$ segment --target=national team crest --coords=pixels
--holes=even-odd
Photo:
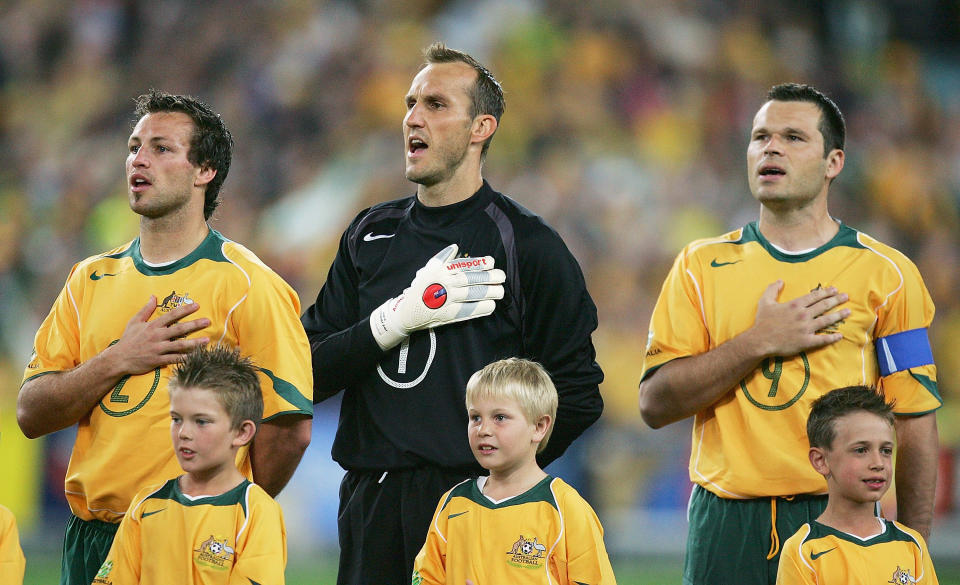
[[[909,569],[905,570],[897,566],[897,568],[893,575],[891,580],[887,582],[896,585],[908,585],[917,583],[917,581],[910,573]]]
[[[183,293],[179,294],[174,290],[157,305],[161,313],[166,313],[180,306],[185,305],[193,304],[194,300],[190,298],[189,293]]]
[[[101,566],[98,571],[93,580],[94,584],[104,583],[108,583],[107,579],[113,568],[114,564],[112,560],[106,560]]]
[[[538,542],[537,538],[529,539],[520,534],[519,539],[513,543],[511,550],[506,553],[509,557],[507,563],[512,566],[520,568],[537,569],[544,567],[546,547],[542,543]]]
[[[228,545],[228,538],[218,538],[211,535],[209,538],[201,543],[198,549],[194,550],[194,560],[196,564],[205,566],[220,570],[227,570],[231,568],[234,555],[234,549]]]

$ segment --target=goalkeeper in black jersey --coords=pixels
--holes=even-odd
[[[539,217],[493,189],[481,177],[481,164],[503,110],[503,92],[491,73],[470,56],[435,43],[425,53],[426,60],[407,93],[404,125],[406,178],[418,185],[417,195],[376,205],[361,212],[345,231],[325,285],[302,319],[312,346],[316,402],[344,390],[339,426],[333,447],[333,458],[348,471],[341,485],[339,523],[341,556],[338,583],[409,584],[414,557],[423,545],[436,502],[454,484],[480,472],[465,436],[464,388],[470,375],[492,361],[514,355],[543,363],[560,393],[557,420],[551,443],[538,459],[542,466],[557,458],[603,411],[598,386],[603,377],[590,336],[597,325],[597,310],[587,291],[581,269],[557,233]]]

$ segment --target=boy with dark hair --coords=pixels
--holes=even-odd
[[[236,350],[219,347],[208,349],[201,347],[191,353],[176,368],[169,386],[172,441],[178,460],[185,473],[158,486],[151,486],[138,493],[120,526],[109,553],[92,583],[99,585],[156,584],[283,583],[286,560],[286,535],[280,506],[260,487],[246,479],[235,466],[239,448],[252,442],[264,409],[256,367]]]
[[[809,459],[815,470],[826,478],[828,487],[828,503],[822,514],[815,520],[804,524],[799,531],[786,541],[780,558],[777,585],[785,585],[869,583],[934,584],[938,582],[924,539],[918,532],[895,521],[886,520],[878,515],[879,501],[889,487],[893,470],[894,416],[891,405],[885,402],[883,394],[870,387],[852,386],[831,391],[814,402],[807,423],[807,432],[810,444]]]

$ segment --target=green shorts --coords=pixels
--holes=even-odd
[[[60,585],[90,585],[108,554],[119,525],[95,520],[85,521],[75,516],[71,515],[66,528],[62,556]]]
[[[721,498],[696,484],[692,493],[688,513],[689,527],[683,573],[683,585],[707,585],[726,584],[749,585],[775,585],[780,554],[781,545],[804,524],[820,516],[827,504],[827,496],[798,495],[789,498],[779,497],[740,500]]]

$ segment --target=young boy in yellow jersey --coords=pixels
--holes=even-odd
[[[828,503],[822,514],[815,520],[803,525],[783,546],[777,580],[778,585],[816,585],[869,583],[934,584],[938,582],[924,539],[918,532],[899,523],[877,516],[878,502],[889,487],[893,470],[894,418],[891,405],[885,402],[883,394],[870,387],[852,386],[832,391],[814,402],[807,423],[810,461],[815,470],[826,478],[828,487]]]
[[[468,440],[474,455],[490,475],[463,481],[443,495],[436,510],[424,545],[415,560],[412,585],[509,583],[515,585],[577,582],[585,585],[616,584],[604,544],[602,526],[590,505],[568,484],[545,473],[537,464],[536,454],[545,448],[555,421],[558,395],[548,373],[537,363],[516,357],[491,363],[471,376],[466,386],[466,404],[468,415]]]
[[[175,369],[169,387],[172,443],[184,474],[159,486],[148,487],[138,493],[122,521],[111,548],[93,583],[99,585],[157,584],[204,585],[235,583],[283,584],[286,559],[286,535],[280,506],[259,486],[248,481],[235,465],[238,450],[252,441],[262,417],[263,403],[256,367],[236,350],[219,347],[194,349]]]
[[[15,516],[9,509],[0,504],[0,583],[7,585],[20,585],[23,581],[25,570],[25,558],[21,549]]]

